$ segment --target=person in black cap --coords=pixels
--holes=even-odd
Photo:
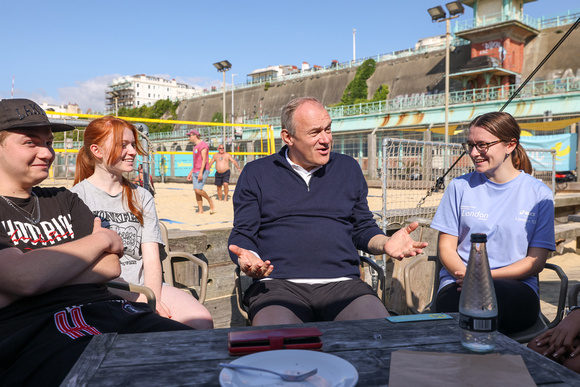
[[[108,291],[104,283],[120,275],[119,256],[123,255],[122,240],[114,231],[101,227],[101,222],[77,196],[64,188],[42,188],[35,186],[48,177],[51,165],[55,158],[53,146],[53,132],[71,130],[71,125],[51,123],[42,108],[32,101],[24,99],[0,100],[0,215],[0,385],[59,385],[66,376],[93,336],[109,332],[127,333],[192,329],[184,325],[159,316],[145,304],[128,302]]]

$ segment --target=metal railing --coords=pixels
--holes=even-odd
[[[332,118],[399,111],[438,107],[444,106],[445,93],[423,94],[399,96],[389,100],[330,107],[326,108]],[[449,105],[468,103],[474,103],[498,100],[506,100],[514,94],[519,85],[506,85],[449,92]],[[580,92],[580,78],[569,77],[550,80],[534,81],[529,83],[521,90],[518,98],[522,99],[537,96]],[[245,123],[265,123],[275,126],[280,125],[280,118],[263,118],[259,120],[246,120]]]
[[[381,176],[382,192],[382,205],[381,220],[383,229],[399,228],[408,219],[412,217],[420,217],[432,220],[445,189],[433,189],[438,178],[444,175],[450,165],[459,159],[463,152],[463,148],[458,144],[446,144],[442,142],[431,142],[390,138],[384,138],[382,142]],[[525,149],[534,167],[534,176],[550,186],[555,196],[555,178],[556,152],[551,149],[535,149]],[[474,170],[471,159],[467,156],[463,156],[457,164],[450,170],[445,179],[446,187],[451,180]]]
[[[485,15],[471,19],[459,21],[455,23],[454,31],[455,33],[475,28],[488,26],[507,21],[515,20],[523,23],[536,29],[540,29],[540,19],[529,16],[520,11],[516,7],[512,7],[505,11],[497,13]]]

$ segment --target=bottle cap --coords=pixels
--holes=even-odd
[[[487,235],[483,233],[472,233],[471,236],[471,243],[486,243],[487,241]]]

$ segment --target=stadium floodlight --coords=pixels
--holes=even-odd
[[[223,123],[226,123],[226,84],[225,73],[233,67],[230,62],[226,60],[222,60],[213,64],[219,72],[223,72]],[[225,125],[222,129],[222,143],[225,149],[226,144]]]
[[[453,1],[446,4],[446,7],[449,12],[450,15],[453,16],[461,14],[465,13],[464,12],[464,8],[460,1]]]
[[[224,72],[229,70],[232,66],[230,62],[226,60],[222,60],[224,61],[217,62],[213,64],[219,72]]]
[[[441,22],[445,21],[446,25],[445,54],[445,115],[444,140],[447,145],[449,142],[449,87],[450,45],[450,20],[458,17],[464,12],[464,8],[460,1],[453,1],[446,4],[446,7],[449,12],[449,16],[448,18],[442,6],[438,6],[427,9],[432,18],[432,22]],[[449,165],[449,161],[447,155],[445,156],[444,165],[446,169]]]
[[[429,15],[430,14],[432,18],[432,22],[438,21],[438,20],[446,18],[446,14],[442,6],[435,6],[437,7],[429,8],[428,11]]]

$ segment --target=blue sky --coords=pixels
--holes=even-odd
[[[0,0],[1,23],[0,98],[10,98],[14,76],[14,98],[30,98],[36,101],[56,104],[77,103],[83,109],[103,110],[106,84],[118,76],[140,74],[160,76],[202,88],[222,85],[222,76],[211,63],[226,59],[234,65],[226,76],[227,84],[232,82],[231,74],[235,73],[234,83],[242,83],[252,70],[272,65],[289,64],[299,66],[304,60],[312,65],[329,65],[333,59],[340,62],[352,60],[353,40],[352,28],[356,29],[356,57],[361,58],[413,47],[418,39],[446,33],[444,23],[432,23],[426,8],[444,4],[450,0],[385,0],[283,1],[225,0],[221,1],[175,0],[153,1],[114,0],[88,1],[78,0],[28,1]],[[525,5],[524,12],[532,17],[559,15],[571,8],[580,10],[579,0],[539,0]],[[464,20],[473,16],[472,8],[466,7],[466,13],[455,20]]]

